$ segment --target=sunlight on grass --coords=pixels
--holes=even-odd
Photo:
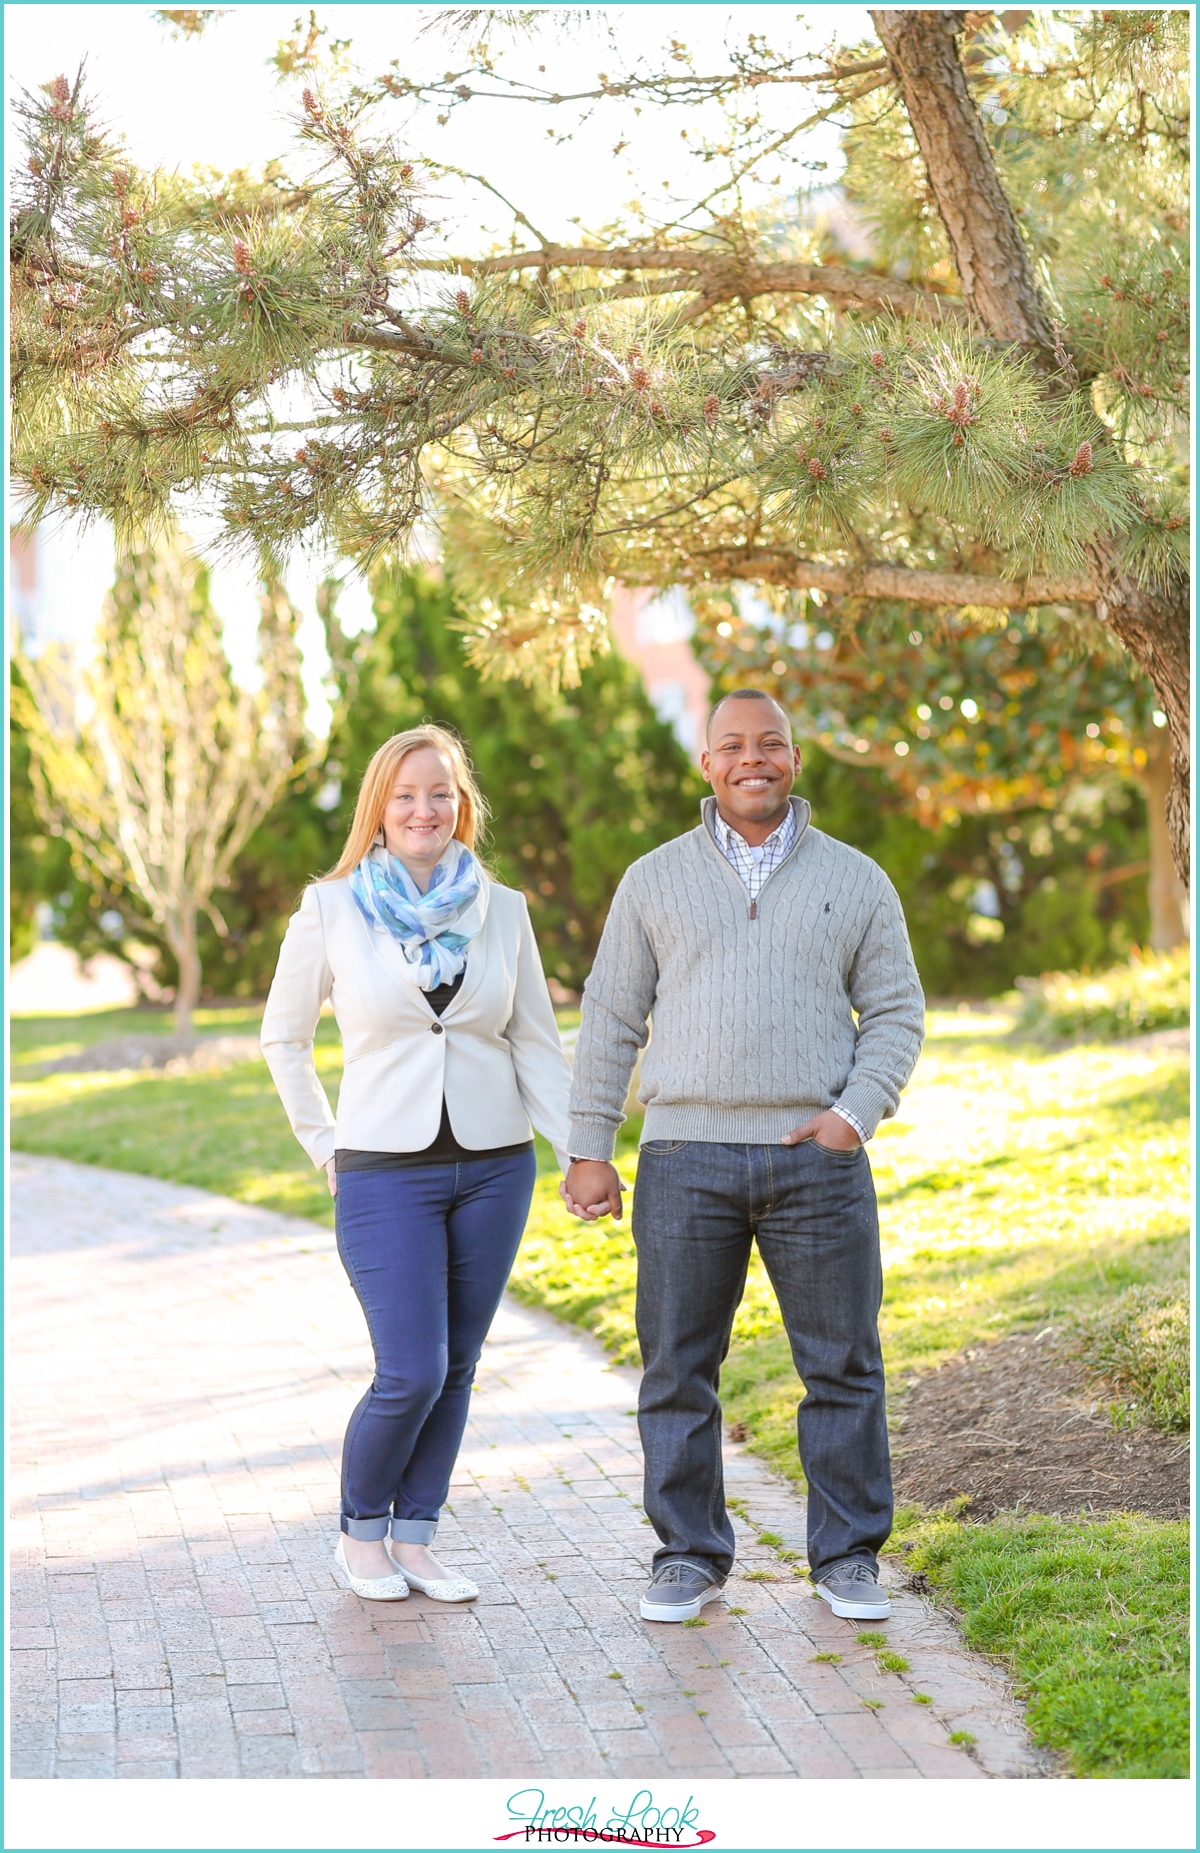
[[[897,1120],[885,1124],[870,1149],[880,1206],[885,1271],[884,1340],[893,1393],[970,1341],[1090,1308],[1128,1286],[1171,1278],[1181,1272],[1189,1209],[1186,1056],[1107,1043],[1052,1053],[1010,1040],[1011,1016],[994,1011],[931,1013],[929,1040]],[[330,1224],[333,1209],[323,1181],[292,1137],[264,1064],[253,1061],[216,1074],[59,1074],[12,1085],[13,1144],[22,1149],[161,1176]],[[540,1178],[512,1284],[516,1294],[594,1330],[617,1358],[638,1363],[633,1321],[635,1262],[628,1221],[583,1226],[568,1217],[557,1196],[557,1173],[547,1148],[539,1141]],[[729,1417],[747,1421],[755,1447],[785,1471],[798,1476],[793,1423],[798,1390],[772,1290],[755,1254],[723,1383]],[[46,1059],[49,1048],[171,1027],[166,1012],[106,1011],[87,1016],[16,1019],[13,1044],[31,1059]],[[317,1035],[317,1066],[334,1101],[342,1058],[335,1025],[323,1019]],[[251,1008],[197,1013],[201,1028],[251,1027],[258,1013]],[[623,1127],[617,1162],[627,1183],[635,1181],[638,1122]]]
[[[1054,1052],[1012,1038],[1012,1016],[994,1010],[931,1014],[930,1038],[897,1120],[884,1126],[870,1148],[880,1211],[886,1282],[881,1326],[892,1398],[963,1345],[1109,1308],[1124,1289],[1172,1282],[1187,1270],[1189,1199],[1188,1061],[1183,1053],[1109,1043]],[[1186,1527],[1132,1517],[1096,1522],[1030,1519],[976,1527],[924,1514],[902,1519],[897,1541],[914,1546],[909,1561],[954,1600],[974,1646],[1005,1656],[1028,1685],[1035,1733],[1068,1751],[1081,1774],[1178,1775],[1185,1755]],[[213,1074],[60,1074],[12,1083],[13,1147],[168,1178],[331,1226],[334,1214],[324,1181],[296,1144],[261,1060]],[[627,1223],[577,1224],[560,1205],[554,1157],[539,1139],[539,1179],[511,1286],[517,1296],[592,1329],[617,1359],[638,1365],[633,1320],[636,1261]],[[721,1383],[726,1417],[746,1424],[753,1450],[800,1485],[794,1414],[801,1393],[769,1284],[755,1255]],[[17,1020],[13,1047],[32,1062],[118,1035],[170,1029],[167,1014],[131,1011]],[[334,1101],[342,1067],[335,1025],[321,1022],[316,1064]],[[248,1029],[256,1011],[197,1013],[201,1029]],[[617,1165],[633,1185],[639,1121],[623,1127]]]
[[[1188,1069],[1185,1055],[1102,1045],[1052,1054],[1007,1040],[1010,1017],[931,1013],[930,1037],[897,1121],[887,1122],[870,1148],[880,1208],[885,1274],[882,1332],[893,1394],[967,1343],[1094,1306],[1127,1284],[1173,1277],[1185,1266],[1188,1219]],[[565,1215],[547,1178],[537,1196],[514,1276],[514,1291],[594,1330],[622,1362],[638,1362],[633,1323],[635,1259],[627,1224],[579,1225]],[[783,1471],[799,1478],[793,1418],[799,1390],[772,1290],[756,1253],[723,1376],[723,1398],[729,1419],[746,1421],[755,1447]],[[618,1166],[632,1184],[637,1154],[626,1145]]]

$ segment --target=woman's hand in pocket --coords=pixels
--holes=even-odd
[[[328,1187],[330,1196],[336,1198],[338,1189],[335,1159],[331,1158],[325,1165]]]

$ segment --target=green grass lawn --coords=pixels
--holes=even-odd
[[[917,1376],[970,1343],[1096,1311],[1127,1286],[1173,1280],[1187,1270],[1189,1205],[1188,1064],[1184,1054],[1102,1043],[1056,1051],[1012,1039],[1010,1017],[981,1012],[932,1012],[929,1040],[898,1120],[885,1124],[871,1148],[886,1265],[882,1328],[892,1396],[900,1399]],[[1066,1751],[1079,1773],[1120,1776],[1181,1775],[1186,1761],[1186,1527],[1131,1517],[1098,1523],[1032,1518],[977,1526],[924,1516],[899,1534],[919,1568],[962,1609],[969,1640],[1008,1659],[1032,1693],[1034,1729]],[[13,1147],[170,1178],[332,1224],[325,1184],[295,1143],[261,1061],[209,1075],[61,1074],[23,1081],[21,1068],[120,1033],[170,1028],[167,1013],[132,1011],[21,1019],[13,1024]],[[633,1323],[634,1258],[627,1225],[577,1225],[561,1209],[553,1160],[540,1140],[541,1176],[512,1284],[516,1294],[594,1330],[617,1358],[637,1363]],[[793,1428],[798,1389],[769,1286],[755,1259],[722,1383],[727,1415],[748,1425],[754,1448],[782,1473],[800,1480]],[[317,1066],[333,1098],[341,1072],[336,1026],[324,1019],[318,1035]],[[251,1009],[198,1013],[198,1028],[246,1030],[257,1014]],[[637,1124],[624,1127],[617,1161],[630,1184],[635,1174]]]
[[[1042,1516],[1007,1516],[987,1525],[971,1525],[909,1509],[899,1513],[890,1548],[902,1551],[907,1568],[949,1598],[961,1612],[964,1637],[977,1650],[1003,1658],[1012,1667],[1029,1696],[1029,1722],[1038,1739],[1065,1754],[1074,1773],[1086,1777],[1185,1778],[1189,1775],[1188,1526],[1124,1514],[1093,1521]]]

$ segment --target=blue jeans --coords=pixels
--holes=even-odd
[[[536,1172],[536,1155],[531,1150],[507,1158],[388,1171],[339,1172],[335,1208],[339,1253],[365,1314],[375,1355],[375,1379],[349,1420],[343,1448],[341,1530],[354,1538],[380,1540],[388,1535],[411,1542],[432,1543],[464,1429],[476,1363],[505,1286],[526,1223]]]
[[[854,1557],[872,1564],[890,1532],[893,1512],[883,1369],[877,1326],[882,1287],[876,1202],[868,1159],[862,1147],[839,1153],[809,1140],[795,1147],[658,1141],[642,1146],[631,1218],[638,1259],[636,1317],[644,1371],[638,1406],[645,1463],[645,1509],[662,1543],[654,1562],[691,1557],[724,1579],[734,1562],[734,1536],[724,1501],[719,1380],[755,1237],[777,1297],[795,1365],[807,1391],[798,1409],[798,1449],[808,1484],[808,1556],[814,1580]]]

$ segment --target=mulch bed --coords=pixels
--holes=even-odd
[[[257,1059],[260,1055],[259,1037],[255,1034],[180,1037],[152,1034],[132,1034],[102,1041],[73,1054],[36,1064],[24,1064],[19,1071],[23,1080],[59,1072],[113,1072],[161,1070],[171,1074],[221,1068]]]
[[[981,1521],[1013,1508],[1056,1515],[1135,1511],[1161,1518],[1185,1518],[1189,1510],[1188,1438],[1143,1428],[1114,1428],[1107,1418],[1106,1403],[1119,1398],[1085,1375],[1080,1362],[1064,1354],[1053,1331],[1043,1335],[1017,1334],[963,1354],[917,1382],[907,1398],[892,1446],[897,1503],[914,1502],[936,1510],[964,1493],[970,1499],[963,1516]]]

